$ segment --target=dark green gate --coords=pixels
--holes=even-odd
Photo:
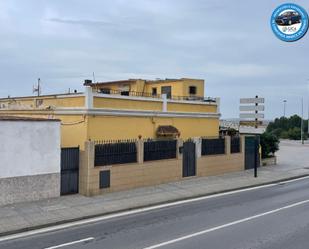
[[[79,147],[75,147],[71,148],[62,148],[61,151],[61,195],[72,194],[78,193],[79,173]]]
[[[195,176],[196,174],[196,159],[195,144],[193,141],[189,140],[183,143],[183,177]]]
[[[256,164],[258,168],[260,164],[259,155],[259,138],[255,136],[248,136],[246,137],[245,138],[245,169],[254,169]]]

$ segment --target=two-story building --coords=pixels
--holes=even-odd
[[[219,137],[220,102],[218,98],[205,97],[204,80],[184,79],[149,80],[135,79],[94,83],[87,79],[84,84],[85,92],[37,96],[0,98],[0,116],[20,116],[28,118],[35,118],[56,119],[61,122],[61,137],[60,188],[61,194],[79,193],[89,196],[144,186],[150,186],[180,180],[188,177],[213,175],[244,170],[245,160],[245,143],[242,137]],[[37,128],[29,126],[25,133],[37,133]],[[46,127],[45,132],[52,134],[50,128]],[[114,141],[127,139],[130,141]]]
[[[218,98],[204,97],[204,80],[183,78],[181,79],[165,79],[151,80],[133,79],[107,82],[93,83],[89,80],[85,81],[85,91],[81,93],[60,94],[24,97],[12,97],[0,99],[0,115],[39,117],[61,120],[62,147],[83,146],[84,142],[90,140],[109,140],[145,138],[152,138],[178,136],[184,139],[193,137],[208,136],[214,137],[219,135],[219,119],[220,115]]]

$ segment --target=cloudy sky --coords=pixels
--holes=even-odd
[[[307,113],[309,90],[309,33],[299,41],[292,43],[283,42],[277,39],[272,32],[269,24],[272,11],[284,1],[266,0],[255,1],[241,0],[124,0],[0,0],[0,72],[1,78],[0,96],[32,95],[32,87],[39,76],[42,81],[43,93],[64,93],[68,88],[82,90],[83,79],[91,78],[94,71],[98,81],[134,78],[144,78],[148,79],[189,77],[206,79],[205,95],[221,97],[222,106],[221,110],[224,118],[238,117],[239,97],[251,97],[258,95],[266,98],[266,119],[283,115],[283,100],[287,99],[287,114],[300,113],[301,97],[304,97],[305,113]],[[295,1],[309,12],[309,0]]]

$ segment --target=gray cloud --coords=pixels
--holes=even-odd
[[[114,26],[113,23],[105,21],[87,20],[74,20],[70,19],[52,18],[48,18],[50,19],[45,19],[48,21],[60,23],[76,25],[94,26]]]
[[[241,0],[236,2],[225,0],[219,1],[189,0],[137,0],[127,1],[121,0],[109,1],[55,0],[35,1],[5,0],[0,2],[0,71],[2,79],[0,95],[31,95],[32,86],[38,76],[42,79],[44,93],[63,92],[69,89],[82,89],[82,79],[89,78],[94,71],[98,81],[127,78],[188,77],[204,78],[206,82],[206,96],[220,96],[222,100],[222,111],[224,117],[238,116],[238,105],[239,97],[248,97],[257,95],[266,96],[266,114],[268,119],[282,114],[282,99],[288,99],[288,114],[299,112],[299,100],[302,95],[307,100],[307,86],[309,58],[309,35],[294,43],[284,43],[274,36],[269,26],[269,19],[273,9],[282,2],[278,0],[274,1],[263,0],[258,2]],[[309,11],[307,1],[301,0],[297,2]]]

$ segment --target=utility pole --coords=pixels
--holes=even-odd
[[[38,91],[37,92],[39,97],[40,95],[41,89],[40,82],[40,78],[38,78],[38,86],[37,87]]]
[[[33,86],[33,93],[35,93],[36,92],[38,97],[39,97],[41,93],[41,89],[40,78],[38,78],[37,86],[35,86],[37,87]]]
[[[286,106],[287,100],[283,100],[283,105],[284,103],[283,110],[283,116],[286,117]]]

